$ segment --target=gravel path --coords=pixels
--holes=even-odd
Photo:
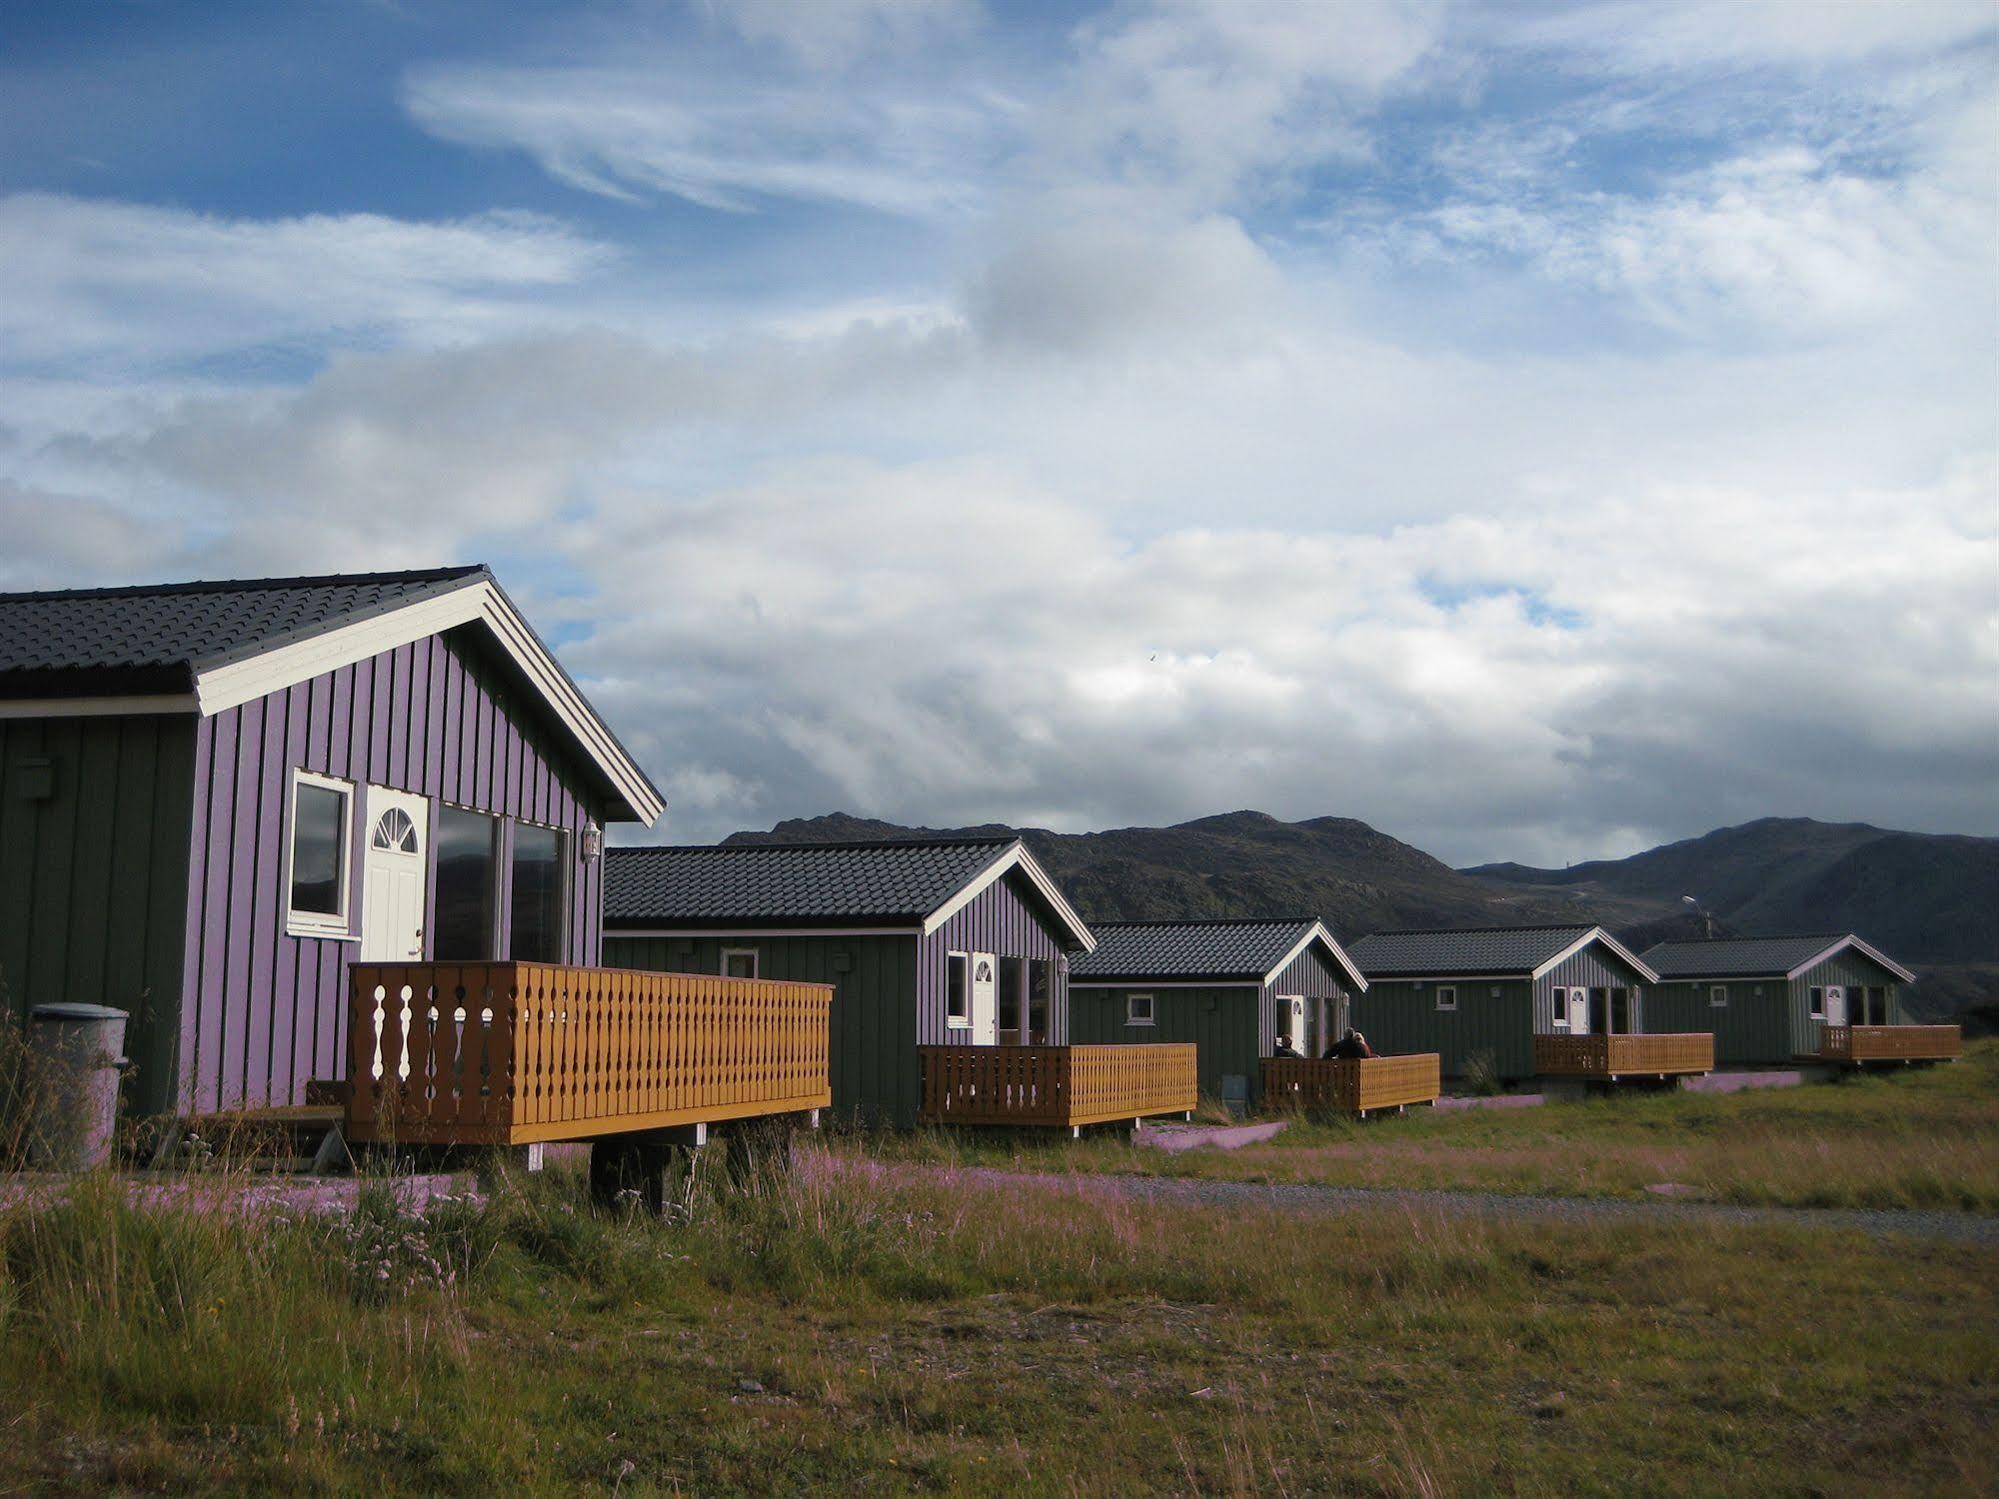
[[[991,1185],[1024,1184],[1088,1194],[1101,1193],[1136,1199],[1218,1206],[1262,1206],[1307,1213],[1337,1213],[1360,1208],[1391,1207],[1468,1216],[1580,1221],[1697,1222],[1845,1230],[1999,1247],[1999,1217],[1937,1211],[1812,1209],[1514,1195],[1480,1191],[1363,1188],[1308,1184],[1270,1184],[1137,1175],[1024,1173],[992,1168],[937,1168],[915,1168]]]

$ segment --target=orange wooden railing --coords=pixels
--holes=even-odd
[[[1850,1062],[1940,1060],[1959,1058],[1962,1053],[1962,1031],[1958,1024],[1862,1026],[1825,1024],[1821,1027],[1820,1058]]]
[[[1196,1049],[1192,1044],[1150,1045],[1002,1046],[920,1046],[922,1088],[919,1118],[926,1123],[997,1125],[1074,1126],[1194,1110],[1198,1096]]]
[[[1714,1045],[1712,1033],[1668,1033],[1660,1034],[1586,1035],[1579,1036],[1537,1035],[1533,1038],[1536,1071],[1546,1075],[1614,1079],[1621,1076],[1658,1076],[1707,1073],[1714,1069]]]
[[[1440,1054],[1429,1053],[1344,1060],[1318,1060],[1302,1058],[1267,1058],[1262,1063],[1263,1107],[1326,1110],[1362,1115],[1384,1109],[1435,1101],[1441,1090]]]
[[[354,1140],[465,1144],[522,1144],[821,1108],[830,1104],[828,1059],[831,988],[823,985],[512,962],[466,964],[356,964],[350,970],[348,1134]]]

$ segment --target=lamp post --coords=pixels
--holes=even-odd
[[[1686,894],[1681,897],[1681,902],[1702,920],[1705,940],[1714,940],[1714,922],[1712,912],[1703,906],[1693,894]]]

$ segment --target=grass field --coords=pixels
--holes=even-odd
[[[1990,1252],[1856,1235],[1739,1227],[1489,1223],[1382,1211],[1309,1219],[1119,1201],[1091,1187],[944,1187],[842,1156],[736,1195],[691,1188],[668,1224],[594,1215],[565,1171],[413,1219],[373,1196],[353,1215],[319,1223],[230,1215],[226,1184],[189,1206],[135,1211],[108,1181],[85,1187],[67,1206],[0,1212],[0,1488],[462,1491],[604,1487],[627,1493],[782,1493],[812,1486],[890,1492],[1522,1494],[1980,1492],[1999,1482],[1999,1281]]]
[[[1999,1213],[1999,1040],[1975,1041],[1959,1063],[1804,1086],[1729,1094],[1629,1093],[1523,1110],[1415,1111],[1370,1122],[1294,1122],[1272,1142],[1225,1152],[1205,1148],[1173,1156],[1131,1146],[1111,1132],[1078,1143],[989,1132],[933,1131],[865,1143],[864,1150],[944,1163],[1018,1166],[1035,1170],[1140,1172],[1209,1178],[1380,1187],[1462,1188],[1586,1197],[1643,1198],[1654,1184],[1676,1184],[1678,1196],[1742,1205],[1933,1209]]]

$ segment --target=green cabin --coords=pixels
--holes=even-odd
[[[1077,1044],[1193,1042],[1198,1046],[1199,1087],[1204,1096],[1227,1102],[1256,1103],[1262,1059],[1273,1055],[1280,1034],[1302,1055],[1318,1056],[1345,1031],[1353,998],[1367,989],[1367,980],[1321,921],[1306,916],[1265,920],[1172,921],[1097,925],[1095,950],[1077,959],[1071,976],[1071,1039]]]
[[[916,1123],[921,1089],[919,1045],[1058,1046],[1069,1044],[1070,960],[1096,945],[1092,933],[1018,838],[999,837],[808,844],[745,843],[716,846],[612,849],[606,852],[603,961],[607,967],[824,983],[834,987],[830,1041],[832,1109],[855,1121],[909,1127]]]
[[[1646,1033],[1664,1028],[1650,1022],[1646,986],[1658,980],[1654,970],[1602,928],[1591,924],[1381,932],[1354,941],[1348,951],[1369,982],[1365,999],[1355,1007],[1354,1024],[1379,1054],[1438,1052],[1443,1076],[1463,1076],[1476,1058],[1483,1058],[1503,1080],[1536,1076],[1535,1037]]]
[[[1660,1029],[1711,1030],[1715,1037],[1716,1059],[1719,1064],[1781,1064],[1817,1054],[1824,1025],[1900,1026],[1908,1023],[1901,987],[1914,981],[1912,972],[1853,933],[1664,942],[1649,949],[1643,958],[1661,977],[1650,996],[1651,1012]]]

